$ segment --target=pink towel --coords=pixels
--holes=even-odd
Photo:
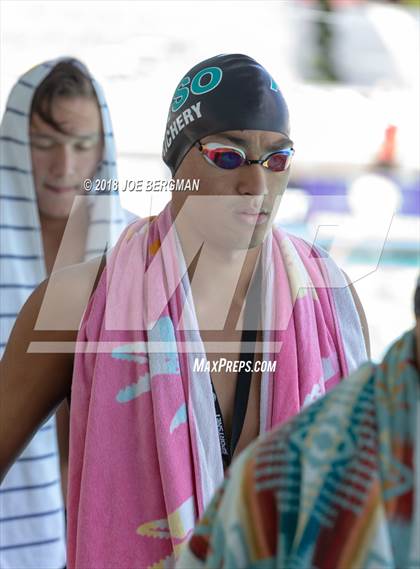
[[[113,251],[84,317],[78,339],[72,391],[68,525],[68,567],[80,569],[170,567],[223,478],[223,469],[209,372],[193,372],[193,358],[206,356],[200,336],[185,264],[168,206],[152,223],[140,220],[128,228]],[[277,360],[276,371],[263,373],[261,391],[261,433],[266,431],[297,413],[304,406],[323,394],[366,357],[358,315],[343,276],[330,260],[304,242],[275,229],[264,242],[262,260],[262,313],[263,341],[267,349],[262,358]],[[336,290],[328,288],[330,283],[341,279],[342,286]],[[270,353],[273,342],[282,348]],[[340,327],[345,319],[345,334]]]

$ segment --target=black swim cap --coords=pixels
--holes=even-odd
[[[172,100],[165,131],[162,156],[164,161],[174,174],[185,156],[195,142],[208,135],[231,130],[257,130],[278,132],[289,135],[289,115],[286,103],[276,83],[265,69],[252,58],[241,54],[216,55],[196,65],[186,74],[177,87]]]

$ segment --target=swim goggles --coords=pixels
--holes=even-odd
[[[217,167],[228,170],[232,170],[244,165],[258,164],[274,172],[282,172],[288,169],[295,151],[291,148],[283,149],[268,153],[259,160],[252,160],[248,159],[245,153],[242,149],[215,142],[211,142],[203,144],[198,140],[195,145],[207,161],[211,164]]]

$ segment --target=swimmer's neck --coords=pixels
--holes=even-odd
[[[210,247],[202,248],[189,265],[188,271],[194,299],[196,300],[215,299],[215,290],[219,298],[223,295],[229,295],[232,305],[241,306],[244,301],[261,252],[261,246],[249,250],[221,251]]]
[[[248,249],[225,245],[217,240],[204,240],[202,235],[198,234],[196,230],[187,223],[175,223],[177,234],[187,269],[194,301],[212,306],[228,302],[239,306],[243,304],[262,249],[262,244]],[[201,243],[200,248],[196,245]]]

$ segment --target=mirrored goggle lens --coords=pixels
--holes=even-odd
[[[217,166],[224,169],[234,169],[240,166],[244,163],[244,159],[242,155],[238,152],[232,149],[225,149],[221,148],[213,149],[204,148],[204,155],[213,163]]]
[[[284,151],[275,153],[268,157],[268,158],[265,162],[266,167],[273,171],[278,172],[286,170],[289,166],[293,155],[293,150]]]

